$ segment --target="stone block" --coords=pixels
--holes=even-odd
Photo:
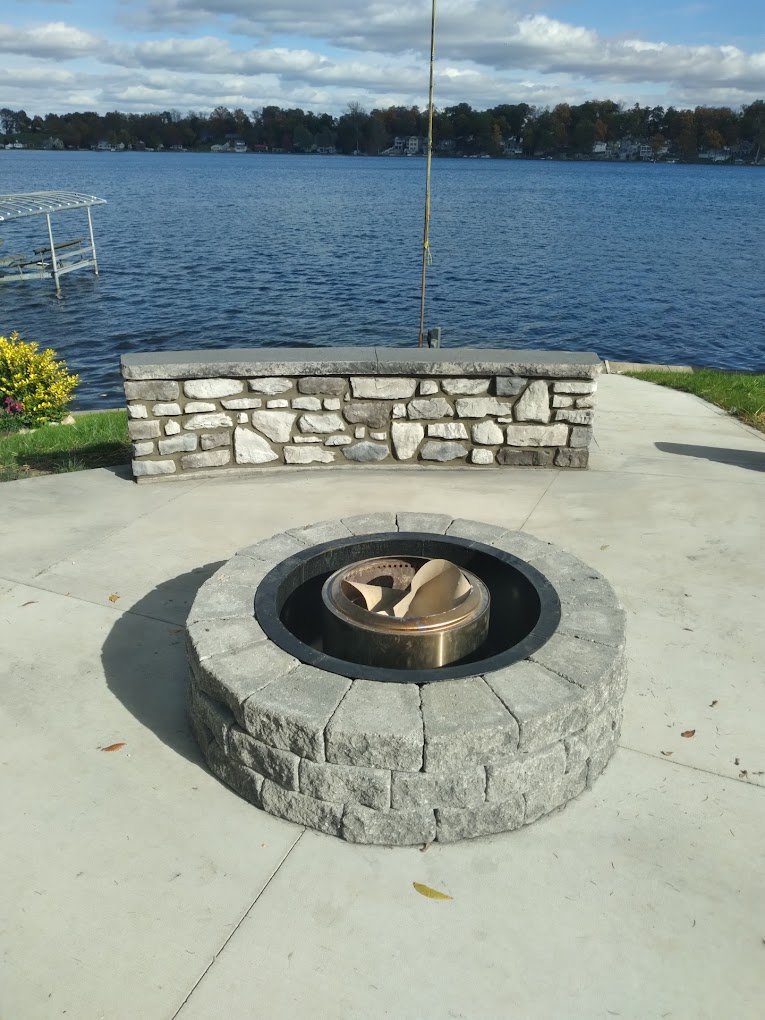
[[[354,398],[383,399],[401,399],[413,397],[418,383],[415,379],[402,377],[361,376],[363,377],[351,377],[350,382]]]
[[[419,532],[437,534],[444,534],[453,521],[453,517],[449,515],[412,512],[400,512],[396,515],[399,532]]]
[[[562,742],[540,751],[521,756],[515,761],[507,760],[488,765],[486,795],[487,802],[505,802],[519,794],[526,795],[532,794],[539,800],[554,800],[558,785],[565,772],[566,762],[566,755]],[[535,820],[527,816],[526,821]]]
[[[492,446],[504,443],[504,434],[503,429],[492,420],[488,420],[472,426],[472,439],[474,443],[484,445]]]
[[[517,795],[504,802],[485,803],[479,806],[467,808],[440,808],[436,810],[437,840],[444,843],[456,842],[462,839],[494,834],[520,828],[524,823],[525,803],[522,795]]]
[[[189,470],[218,467],[228,464],[231,460],[231,453],[230,449],[224,448],[214,450],[183,455],[180,459],[181,463],[181,467],[185,470]]]
[[[219,409],[214,401],[198,401],[187,401],[184,407],[184,413],[188,414],[197,413],[204,413],[215,412]],[[165,404],[157,404],[154,411],[155,414],[166,413],[171,412],[158,412],[156,408],[167,407],[178,407],[178,411],[172,413],[180,413],[180,409],[179,405]]]
[[[185,396],[191,398],[211,399],[236,395],[244,390],[244,382],[236,379],[216,378],[218,379],[201,379],[187,380],[183,387]]]
[[[306,377],[298,380],[297,385],[298,391],[302,394],[311,394],[328,395],[338,397],[342,397],[347,389],[348,383],[345,378],[335,377]]]
[[[347,421],[353,424],[365,424],[372,428],[385,428],[390,420],[390,408],[388,404],[377,402],[361,403],[349,402],[344,407],[343,414]]]
[[[209,434],[202,434],[200,438],[200,445],[202,450],[209,450],[223,447],[227,447],[231,445],[231,433],[226,431]]]
[[[587,410],[563,409],[554,411],[556,422],[565,422],[575,425],[591,425],[594,420],[594,410]]]
[[[469,451],[467,447],[460,443],[456,442],[433,440],[428,440],[422,447],[420,451],[420,459],[430,461],[446,462],[466,457]]]
[[[416,685],[383,683],[356,679],[327,726],[325,735],[327,760],[334,763],[411,771],[418,771],[422,764],[423,733],[419,702],[419,691]]]
[[[139,457],[152,455],[155,451],[154,446],[154,442],[150,440],[144,441],[133,443],[133,457]],[[167,451],[160,450],[160,454]]]
[[[425,429],[421,424],[395,421],[391,425],[391,437],[397,460],[409,460],[413,458],[425,434]]]
[[[510,376],[501,376],[496,378],[496,392],[498,396],[517,396],[524,388],[528,382],[527,378]]]
[[[224,752],[228,753],[228,734],[235,722],[233,715],[228,707],[224,704],[211,698],[192,684],[190,690],[189,703],[188,708],[190,717],[195,718],[211,733],[216,742]]]
[[[236,464],[255,464],[271,462],[279,459],[278,455],[262,436],[244,427],[237,427],[234,432],[234,447]]]
[[[586,707],[581,689],[535,662],[525,660],[486,674],[484,679],[517,721],[520,729],[518,750],[527,753],[539,751],[583,727],[587,719]]]
[[[469,438],[466,426],[461,422],[450,422],[446,423],[429,424],[427,427],[427,434],[429,438],[437,438],[451,440],[466,440]]]
[[[481,677],[472,677],[465,679],[444,681],[423,686],[421,694],[425,745],[425,772],[439,772],[453,770],[467,763],[483,764],[497,756],[514,753],[518,745],[519,733],[518,723]]]
[[[400,846],[411,845],[423,845],[433,842],[436,837],[436,825],[433,811],[426,808],[413,809],[406,811],[380,811],[355,804],[348,804],[343,817],[342,835],[345,840],[359,844],[390,845]]]
[[[286,464],[332,463],[335,459],[335,455],[326,449],[300,446],[286,446],[283,451]]]
[[[579,426],[572,426],[570,435],[569,446],[573,449],[584,449],[588,448],[592,440],[593,430],[591,427]]]
[[[336,674],[324,672],[306,664],[300,664],[285,676],[279,677],[247,699],[243,706],[244,725],[250,734],[274,747],[291,751],[301,757],[321,762],[325,761],[324,729],[350,687],[352,681]]]
[[[562,618],[558,629],[562,633],[569,634],[581,640],[587,640],[620,648],[625,642],[625,614],[623,609],[616,605],[589,605],[585,602],[574,600],[571,605],[563,605]]]
[[[561,394],[588,395],[596,392],[596,384],[594,381],[574,380],[556,380],[553,385],[553,390],[555,394]]]
[[[586,468],[588,464],[589,452],[587,449],[573,449],[564,448],[557,451],[555,458],[555,465],[564,468]]]
[[[324,441],[324,445],[328,447],[344,446],[349,445],[352,441],[351,437],[347,435],[334,434],[330,436]]]
[[[172,461],[133,460],[132,463],[132,469],[134,477],[147,476],[156,476],[174,474],[176,471],[176,464]]]
[[[194,434],[182,434],[169,438],[158,440],[158,450],[161,455],[170,455],[182,452],[188,452],[197,450],[198,436]]]
[[[146,419],[148,416],[148,411],[145,404],[128,404],[128,414],[130,419]]]
[[[387,431],[370,431],[370,439],[378,441],[387,441]]]
[[[354,432],[354,437],[357,439],[363,439],[366,435],[366,427],[360,425],[355,427]]]
[[[331,397],[323,400],[323,406],[325,410],[339,411],[342,406],[342,402],[339,398]]]
[[[289,442],[297,415],[289,411],[267,410],[254,410],[251,415],[252,426],[274,442],[283,444]]]
[[[268,639],[253,615],[230,618],[206,618],[196,619],[187,626],[186,642],[189,655],[193,661],[200,663],[215,655],[232,653],[252,647]]]
[[[236,555],[235,560],[243,559],[254,560],[275,566],[283,560],[305,549],[305,544],[293,535],[279,533],[240,550]]]
[[[473,398],[462,398],[455,400],[457,415],[461,418],[484,418],[492,416],[505,415],[512,416],[512,404],[499,400],[494,397],[477,397]]]
[[[188,418],[184,421],[184,428],[187,430],[197,430],[230,427],[234,424],[231,415],[221,412],[217,413],[205,413],[193,415]]]
[[[345,458],[350,461],[366,463],[371,462],[378,462],[386,459],[390,453],[388,446],[384,444],[369,442],[361,442],[354,445],[343,447],[342,452]]]
[[[286,399],[275,399],[273,400],[268,400],[266,403],[266,407],[269,409],[282,409],[290,407],[290,401]]]
[[[159,437],[161,433],[160,423],[156,421],[148,421],[132,420],[128,422],[128,433],[131,440],[147,440]]]
[[[442,772],[394,772],[392,777],[391,798],[390,805],[395,810],[406,810],[419,807],[470,807],[483,803],[486,784],[486,775],[484,767],[480,765],[463,765],[458,768]]]
[[[467,395],[472,396],[485,394],[489,391],[490,379],[448,378],[442,379],[442,387],[444,392],[450,395]]]
[[[470,459],[471,463],[479,465],[484,465],[493,464],[495,459],[494,454],[490,449],[473,449],[471,452]]]
[[[263,808],[270,813],[296,824],[304,826],[332,835],[340,835],[343,813],[343,805],[318,800],[293,791],[288,791],[267,779],[263,783],[261,795]]]
[[[243,764],[286,789],[298,790],[298,767],[300,760],[298,756],[286,750],[274,748],[251,736],[248,732],[233,724],[228,731],[228,753]]]
[[[169,436],[173,435],[177,435],[181,431],[181,427],[180,423],[174,420],[170,420],[165,424],[164,429],[165,435]]]
[[[505,447],[497,452],[497,462],[504,466],[526,466],[549,467],[553,465],[555,450],[543,449],[520,449]]]
[[[546,423],[550,421],[551,416],[549,386],[544,380],[533,380],[528,386],[515,404],[514,413],[516,421],[526,421]]]
[[[249,379],[249,388],[251,392],[262,394],[268,396],[273,396],[290,391],[293,385],[290,379],[279,377],[272,377],[268,378],[253,378]]]
[[[262,807],[262,799],[261,795],[264,782],[263,777],[253,770],[225,756],[222,750],[213,742],[208,747],[206,756],[211,772],[220,780],[249,802],[258,807]]]
[[[574,405],[574,398],[571,396],[562,396],[556,395],[552,397],[552,406],[554,409],[569,408]]]
[[[406,405],[402,403],[397,403],[393,405],[391,413],[391,417],[394,419],[401,419],[406,417]]]
[[[155,380],[149,381],[125,381],[124,386],[127,399],[150,400],[164,401],[177,399],[180,394],[179,382],[170,380],[165,381]]]
[[[595,393],[586,397],[578,397],[575,401],[575,407],[578,409],[594,409],[596,405],[596,400]]]
[[[454,416],[454,409],[450,402],[443,397],[434,397],[432,398],[421,398],[413,400],[407,405],[407,414],[410,419],[439,419]]]
[[[195,666],[191,663],[199,686],[214,699],[225,702],[231,710],[240,726],[245,727],[243,707],[249,698],[275,680],[285,675],[297,665],[297,661],[271,642],[265,642],[257,645],[257,656],[251,647],[232,653],[213,656]]]
[[[439,385],[437,381],[429,379],[419,381],[418,393],[422,396],[431,396],[439,393]]]
[[[511,447],[551,447],[566,446],[568,439],[568,427],[563,423],[547,425],[523,424],[511,425],[507,426],[507,445]]]
[[[362,535],[389,532],[395,532],[397,529],[395,513],[389,512],[357,515],[341,519],[342,523],[353,535]]]
[[[322,443],[322,437],[314,435],[303,436],[301,435],[297,435],[291,440],[298,445],[307,443],[310,444]]]
[[[386,810],[390,809],[391,785],[391,774],[388,770],[324,763],[320,764],[302,759],[299,770],[300,792],[316,799],[339,803],[352,803],[364,805],[379,810]]]
[[[322,402],[318,397],[310,396],[302,396],[292,400],[291,405],[293,409],[298,410],[318,411],[322,409]]]
[[[581,640],[558,631],[539,649],[532,654],[531,659],[572,683],[582,688],[584,702],[589,715],[596,715],[609,706],[621,701],[626,681],[626,669],[623,645],[619,648]]]
[[[487,523],[466,519],[458,518],[453,521],[446,531],[447,535],[466,539],[472,542],[480,542],[490,545],[495,544],[506,532],[505,528]]]
[[[291,529],[287,534],[292,535],[306,546],[310,546],[342,538],[350,537],[351,532],[341,521],[332,519],[300,528]]]
[[[304,413],[299,419],[298,425],[301,433],[322,434],[328,434],[334,432],[342,432],[345,426],[341,417],[337,413],[324,412],[320,413]]]
[[[223,408],[238,411],[256,409],[262,407],[263,402],[261,398],[253,397],[236,397],[238,398],[223,399],[220,401]]]

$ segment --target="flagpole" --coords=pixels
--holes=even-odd
[[[429,240],[431,202],[431,174],[434,108],[433,107],[435,43],[436,0],[432,0],[431,37],[429,79],[428,116],[428,128],[426,162],[426,187],[422,254],[421,287],[419,334],[418,339],[418,347],[422,347],[424,342],[425,320],[426,281],[427,267],[431,261]]]

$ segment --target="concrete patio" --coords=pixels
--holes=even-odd
[[[300,470],[257,477],[136,486],[123,471],[100,470],[6,483],[0,487],[0,761],[3,779],[0,922],[0,1018],[151,1018],[202,1020],[215,1017],[420,1018],[760,1018],[765,1000],[765,740],[763,736],[765,438],[696,398],[614,375],[601,378],[591,470]],[[514,833],[425,850],[352,846],[268,816],[239,799],[206,771],[186,724],[183,621],[198,585],[238,549],[277,531],[323,519],[390,509],[441,511],[526,531],[570,550],[609,577],[628,613],[629,681],[620,749],[594,788],[554,815]],[[450,901],[428,900],[413,890],[415,880],[449,893]],[[122,750],[104,754],[99,748],[124,741]]]

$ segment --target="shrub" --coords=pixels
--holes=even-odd
[[[9,337],[0,336],[0,431],[25,426],[36,426],[49,421],[60,421],[65,414],[75,388],[79,382],[79,376],[69,373],[65,362],[56,358],[55,352],[50,348],[40,351],[37,342],[24,342],[17,332],[12,332]]]

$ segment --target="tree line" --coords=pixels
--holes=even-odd
[[[341,116],[270,105],[248,112],[219,106],[209,113],[170,110],[158,113],[84,112],[28,116],[24,110],[0,109],[0,139],[6,144],[18,142],[31,147],[86,149],[101,146],[132,149],[202,149],[239,142],[254,150],[285,152],[332,151],[376,155],[393,147],[396,138],[423,137],[427,131],[427,112],[416,107],[395,106],[367,111],[357,103],[350,103]],[[614,153],[626,138],[650,147],[654,154],[693,161],[704,151],[729,151],[756,162],[765,152],[765,101],[759,100],[736,111],[728,107],[675,108],[630,106],[609,101],[588,101],[578,105],[562,103],[551,109],[521,104],[503,104],[480,111],[465,103],[437,110],[434,119],[434,152],[443,155],[591,156],[594,150]]]

